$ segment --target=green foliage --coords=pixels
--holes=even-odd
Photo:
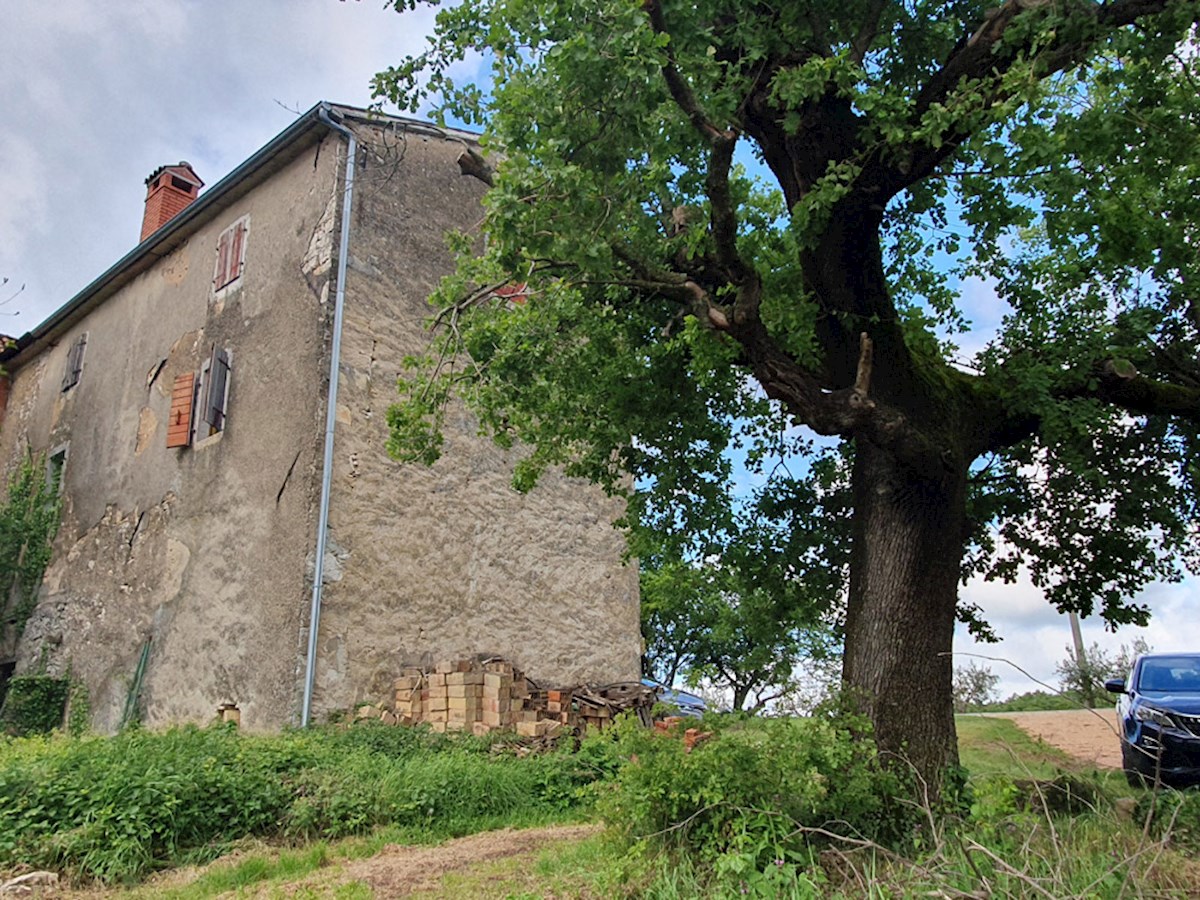
[[[1200,791],[1193,789],[1188,791],[1158,790],[1145,792],[1139,797],[1136,813],[1138,821],[1145,823],[1149,832],[1158,838],[1168,840],[1185,851],[1195,852],[1200,850]]]
[[[74,737],[81,737],[89,730],[91,710],[89,693],[85,684],[79,679],[70,676],[67,700],[67,733]]]
[[[891,842],[899,840],[911,823],[897,798],[901,791],[896,776],[880,767],[872,741],[862,733],[863,724],[816,719],[773,719],[749,721],[706,719],[703,727],[714,735],[688,751],[680,733],[666,734],[626,724],[612,735],[622,756],[631,761],[619,771],[614,785],[601,791],[599,812],[629,845],[655,851],[682,851],[720,869],[767,872],[777,859],[789,863],[809,861],[808,846],[825,844],[833,833]]]
[[[246,736],[231,727],[174,729],[157,735],[136,728],[113,738],[29,738],[0,744],[0,867],[23,865],[58,869],[105,881],[130,880],[164,865],[213,855],[245,836],[333,837],[365,833],[380,825],[412,826],[430,834],[454,835],[528,817],[563,815],[587,801],[583,787],[604,771],[564,753],[521,760],[489,753],[483,741],[458,740],[417,730],[365,725],[345,730],[299,732],[272,737]]]
[[[631,550],[639,559],[644,673],[670,686],[680,677],[694,685],[702,681],[729,692],[734,710],[758,711],[793,689],[798,666],[824,664],[838,657],[848,549],[847,482],[843,459],[831,453],[820,461],[825,480],[800,481],[773,473],[749,498],[739,501],[725,494],[711,506],[716,522],[682,536],[652,510],[631,535]],[[755,470],[762,461],[749,460]]]
[[[9,479],[7,495],[0,507],[0,610],[3,614],[2,625],[13,627],[19,637],[36,603],[38,586],[51,556],[53,539],[58,529],[61,511],[59,485],[47,480],[45,459],[41,456],[26,456]]]
[[[931,783],[954,752],[947,709],[910,712],[883,691],[949,647],[952,615],[987,633],[977,609],[956,605],[956,578],[925,579],[930,571],[1011,580],[1019,564],[1058,609],[1100,614],[1110,625],[1145,621],[1150,610],[1133,599],[1149,582],[1199,572],[1200,321],[1197,317],[1200,58],[1175,51],[1195,39],[1200,10],[1194,0],[1114,0],[1098,3],[735,3],[730,0],[558,3],[529,0],[468,0],[440,11],[426,51],[377,76],[376,93],[408,108],[487,127],[482,143],[497,165],[485,205],[483,256],[466,254],[432,299],[443,327],[390,416],[392,453],[429,462],[437,456],[444,403],[458,396],[501,444],[529,447],[513,477],[523,491],[551,464],[629,498],[627,525],[657,529],[674,548],[666,564],[752,566],[754,554],[735,560],[746,486],[733,484],[734,460],[760,460],[785,485],[821,477],[815,434],[837,439],[855,474],[851,601],[877,613],[846,616],[848,659],[889,660],[890,673],[850,664],[883,739],[929,761],[922,774]],[[922,708],[951,702],[949,670],[929,674],[911,701]],[[528,301],[515,307],[493,291],[509,281],[527,285]],[[460,65],[479,58],[488,69],[486,84],[462,83]],[[955,343],[975,314],[984,319],[967,355]],[[999,299],[971,302],[966,286],[984,283]],[[896,598],[919,596],[921,612],[901,616]],[[941,635],[934,653],[911,636]],[[801,583],[813,572],[808,559],[794,563]],[[756,596],[742,583],[716,593]]]
[[[988,711],[1007,712],[1045,711],[1079,709],[1085,706],[1082,696],[1073,692],[1062,692],[1052,693],[1044,691],[1033,691],[1020,694],[1014,694],[1002,701],[987,705]]]
[[[0,711],[0,730],[8,734],[20,736],[48,733],[62,725],[71,686],[69,679],[52,677],[42,674],[14,676],[9,682],[3,707]]]

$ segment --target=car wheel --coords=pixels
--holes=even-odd
[[[1127,741],[1123,740],[1121,745],[1122,753],[1122,765],[1128,782],[1131,787],[1148,787],[1154,784],[1154,761],[1143,752]]]

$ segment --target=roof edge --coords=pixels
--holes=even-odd
[[[292,123],[201,195],[196,200],[130,251],[39,324],[18,338],[0,353],[0,362],[15,369],[50,344],[76,320],[101,303],[136,276],[175,249],[196,230],[209,213],[220,209],[240,196],[239,189],[246,188],[277,158],[292,150],[297,155],[310,145],[304,139],[322,131],[327,133],[333,130],[323,117],[369,125],[397,124],[407,130],[447,139],[478,143],[480,135],[455,128],[444,128],[428,122],[350,106],[321,101],[303,113]]]

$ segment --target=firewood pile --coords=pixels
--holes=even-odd
[[[653,689],[636,682],[549,688],[540,687],[506,659],[493,657],[444,661],[429,669],[408,666],[395,681],[392,702],[359,707],[355,719],[377,719],[390,725],[427,725],[435,732],[460,731],[483,735],[495,731],[510,731],[530,739],[552,739],[567,733],[579,733],[606,728],[617,714],[631,709],[648,728],[656,696]]]

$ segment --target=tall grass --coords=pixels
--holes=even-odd
[[[360,725],[348,730],[320,730],[272,736],[245,736],[230,728],[182,728],[160,733],[135,731],[112,738],[30,738],[0,742],[0,867],[43,866],[106,882],[132,880],[156,868],[213,857],[235,841],[251,836],[303,839],[363,834],[380,825],[399,825],[446,837],[507,823],[565,817],[584,800],[579,788],[594,779],[598,771],[565,753],[522,760],[489,754],[487,743],[383,726]]]

